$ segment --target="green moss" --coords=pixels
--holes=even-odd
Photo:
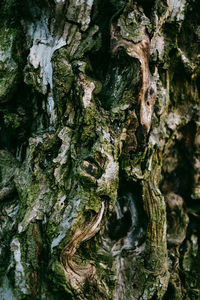
[[[10,28],[6,26],[7,27],[0,27],[0,102],[5,102],[9,100],[13,93],[15,89],[18,82],[19,76],[19,62],[16,60],[15,55],[15,46],[18,33],[17,29]]]
[[[20,117],[18,117],[20,116],[14,113],[9,113],[11,114],[5,114],[4,117],[4,123],[6,126],[7,127],[12,126],[10,127],[14,129],[19,128],[19,125],[20,127],[22,121]]]
[[[142,11],[143,10],[138,9],[130,2],[126,7],[123,14],[118,20],[118,26],[120,26],[120,32],[123,38],[132,41],[136,43],[140,42],[143,38],[143,29],[150,24],[150,21]]]
[[[40,264],[39,259],[39,253],[41,250],[40,248],[42,244],[41,235],[40,237],[40,232],[38,231],[38,227],[35,222],[35,224],[30,224],[26,232],[26,242],[24,243],[26,246],[26,250],[24,254],[27,256],[26,261],[28,261],[31,267],[35,270],[39,269]]]
[[[73,58],[78,59],[82,58],[84,55],[86,53],[90,51],[91,53],[91,50],[96,51],[100,48],[101,42],[101,38],[98,32],[99,29],[97,25],[95,25],[88,30],[87,33],[86,37],[84,39],[84,34],[82,40],[82,41],[77,49],[77,50]]]
[[[50,280],[53,284],[53,290],[57,292],[62,291],[66,291],[66,297],[68,293],[69,294],[73,297],[74,295],[72,291],[71,287],[66,278],[64,267],[57,261],[55,260],[51,266],[51,268],[53,272],[53,275],[50,271],[49,278]]]
[[[52,58],[53,72],[53,81],[54,91],[55,103],[58,108],[62,103],[64,100],[66,103],[66,99],[63,99],[71,89],[74,78],[74,74],[71,66],[67,59],[67,51],[65,48],[61,48],[54,53]]]
[[[18,161],[15,158],[12,154],[7,151],[3,150],[0,150],[0,187],[2,187],[7,186],[11,184],[14,177],[18,169],[19,165]]]
[[[38,92],[42,94],[44,93],[43,88],[43,78],[41,76],[41,69],[39,66],[36,70],[29,62],[24,69],[24,82],[28,85],[30,85],[34,87]]]

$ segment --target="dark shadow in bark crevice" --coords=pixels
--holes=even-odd
[[[121,181],[119,188],[118,198],[115,205],[115,209],[110,218],[108,222],[108,234],[111,239],[116,242],[124,238],[124,246],[122,242],[122,247],[128,250],[132,250],[139,246],[144,240],[146,228],[146,218],[145,213],[143,209],[142,202],[142,194],[141,187],[139,182],[133,182]]]

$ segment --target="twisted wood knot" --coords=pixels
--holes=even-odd
[[[105,207],[104,203],[102,202],[100,212],[95,216],[88,222],[82,225],[82,228],[77,228],[72,238],[63,249],[60,256],[60,261],[64,268],[67,279],[74,290],[78,293],[80,293],[83,286],[85,282],[89,279],[93,281],[97,281],[96,270],[94,265],[90,264],[83,266],[79,265],[73,261],[74,256],[81,243],[92,238],[100,229],[101,221],[104,213]]]
[[[140,104],[140,123],[145,129],[148,134],[151,126],[151,122],[157,91],[156,84],[154,79],[150,72],[149,67],[148,58],[150,50],[150,40],[144,29],[142,29],[142,41],[135,43],[122,37],[119,32],[118,26],[112,25],[111,28],[111,34],[112,40],[114,40],[112,52],[116,53],[119,48],[123,47],[128,55],[139,60],[141,65],[142,77],[142,86],[139,93],[138,100],[138,104]]]

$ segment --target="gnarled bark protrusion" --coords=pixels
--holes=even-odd
[[[76,229],[76,230],[72,238],[63,249],[61,253],[60,258],[61,262],[65,269],[66,278],[69,282],[76,293],[81,293],[83,286],[87,280],[96,282],[97,280],[95,266],[91,264],[87,264],[86,266],[81,266],[73,262],[73,258],[77,250],[81,243],[92,238],[100,229],[101,221],[104,213],[105,207],[104,202],[102,202],[100,211],[97,215],[92,218],[92,220],[88,221],[80,227]]]
[[[137,24],[138,27],[142,27],[140,33],[141,37],[139,42],[135,42],[133,37],[133,41],[129,36],[128,30],[123,23],[118,20],[118,22],[111,25],[111,38],[113,41],[113,47],[112,52],[114,53],[121,47],[125,48],[127,54],[130,56],[139,60],[141,65],[142,77],[142,86],[139,93],[138,99],[138,103],[140,106],[140,121],[141,125],[145,128],[146,133],[148,133],[150,129],[151,125],[152,114],[153,114],[157,90],[156,83],[153,77],[150,72],[149,67],[148,58],[150,51],[150,40],[146,32],[145,26],[141,24]],[[133,16],[137,13],[136,7],[132,12]],[[134,37],[134,28],[132,33]],[[128,36],[126,39],[126,31]],[[124,34],[122,36],[121,30]],[[134,16],[133,21],[134,23]]]

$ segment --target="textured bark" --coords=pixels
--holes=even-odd
[[[199,244],[200,202],[200,108],[199,104],[200,30],[200,8],[197,0],[144,0],[140,1],[88,0],[27,0],[2,0],[0,6],[0,215],[0,299],[169,299],[200,299],[200,248]]]

